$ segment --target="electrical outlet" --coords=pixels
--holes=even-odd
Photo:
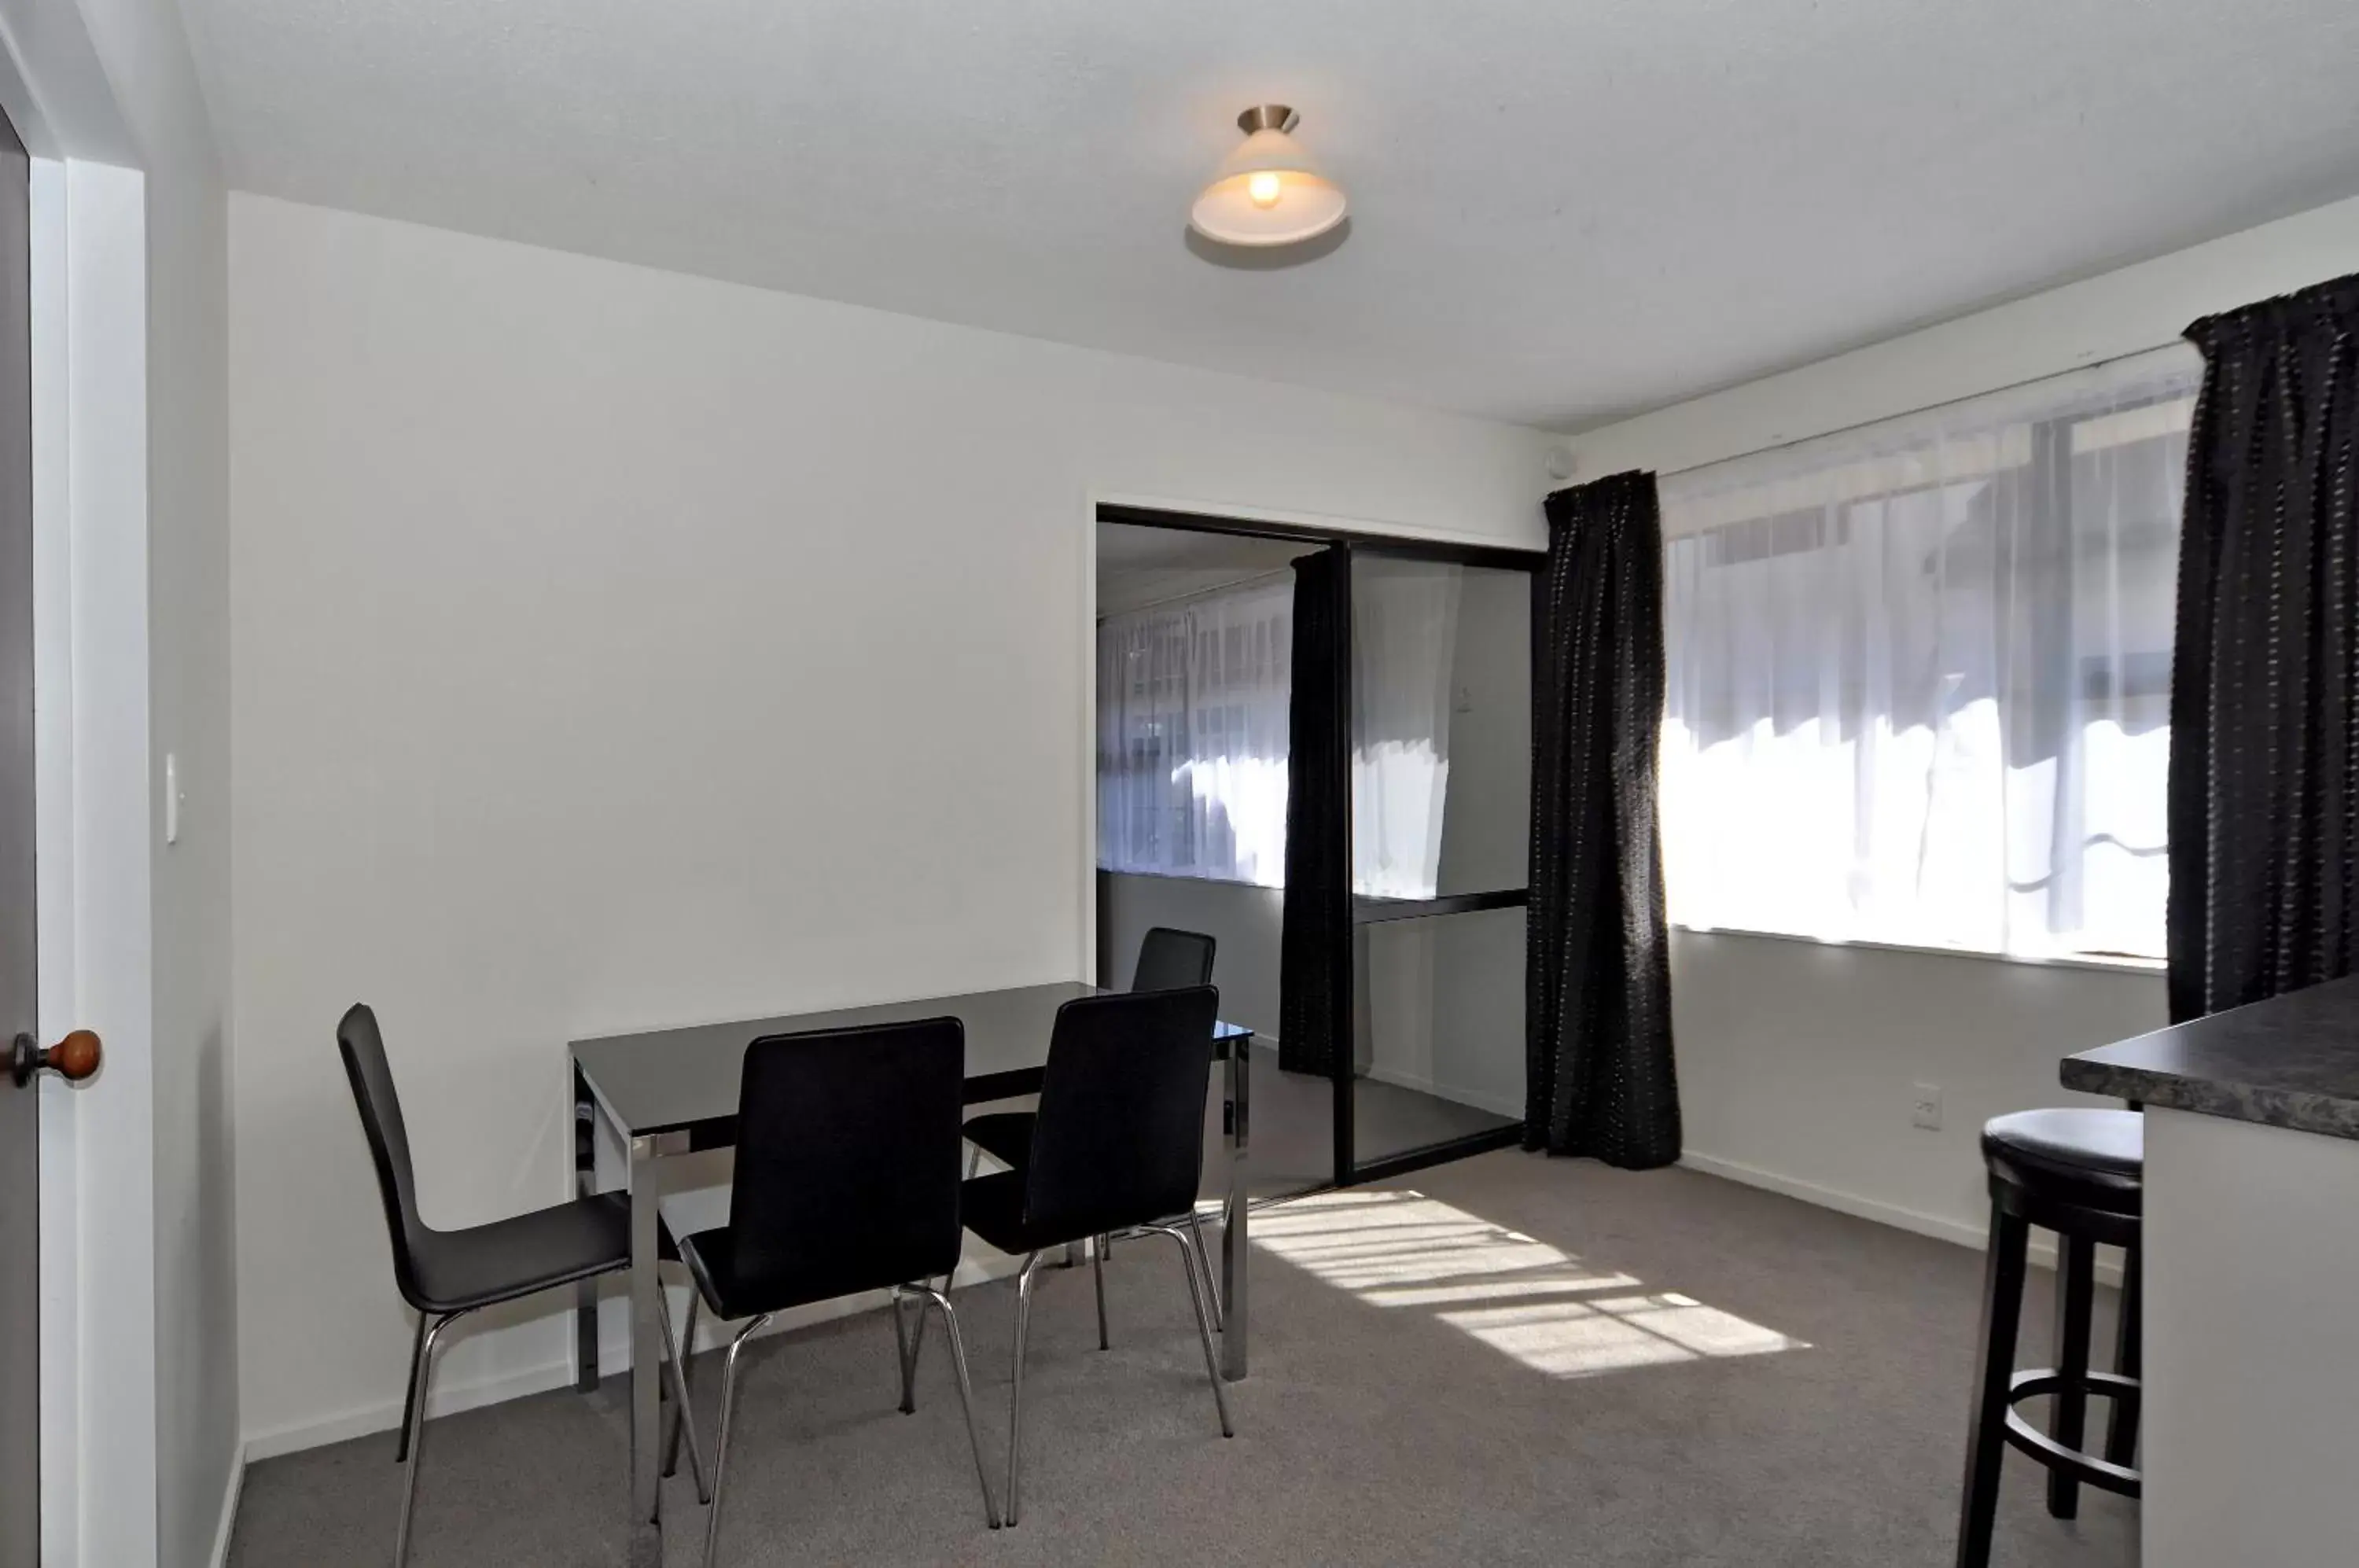
[[[1912,1126],[1924,1130],[1940,1130],[1942,1125],[1942,1090],[1936,1084],[1919,1083],[1915,1085],[1911,1116]]]

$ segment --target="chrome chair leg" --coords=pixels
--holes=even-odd
[[[657,1295],[667,1357],[667,1368],[673,1396],[673,1424],[669,1443],[669,1452],[663,1472],[667,1476],[675,1471],[678,1444],[682,1432],[686,1432],[691,1472],[701,1503],[710,1504],[712,1497],[699,1437],[696,1432],[687,1388],[686,1367],[680,1342],[674,1335],[667,1292],[658,1286]],[[690,1296],[692,1303],[699,1293],[692,1284]]]
[[[701,1303],[701,1291],[691,1283],[688,1295],[689,1306],[684,1331],[679,1346],[682,1358],[680,1364],[681,1389],[686,1389],[690,1361],[692,1357]],[[676,1474],[681,1433],[687,1422],[688,1402],[683,1392],[667,1443],[662,1475],[668,1478]],[[709,1502],[709,1486],[702,1471],[701,1454],[696,1456],[699,1468],[696,1476],[701,1502]]]
[[[418,1375],[427,1332],[427,1313],[418,1313],[413,1338],[413,1348],[406,1385],[405,1406],[397,1441],[396,1459],[397,1465],[406,1463],[409,1453],[411,1422],[416,1411]]]
[[[1103,1236],[1093,1239],[1092,1245],[1096,1306],[1101,1351],[1110,1349],[1107,1316],[1104,1266],[1109,1237]]]
[[[721,1409],[712,1485],[712,1502],[708,1511],[708,1523],[702,1562],[705,1568],[712,1568],[715,1561],[723,1499],[723,1488],[737,1377],[737,1360],[747,1340],[771,1319],[767,1313],[753,1317],[733,1340],[724,1356]]]
[[[920,1303],[907,1345],[904,1367],[904,1394],[901,1408],[904,1414],[914,1411],[914,1383],[924,1338],[927,1318]],[[937,1290],[946,1296],[951,1288],[955,1269],[944,1274]],[[897,1298],[894,1308],[897,1338],[900,1331]]]
[[[921,1317],[929,1301],[939,1311],[943,1320],[957,1385],[986,1509],[989,1529],[999,1530],[1002,1522],[990,1485],[988,1468],[973,1409],[970,1378],[961,1330],[953,1309],[945,1292],[921,1284],[908,1289],[920,1299],[915,1303]],[[897,1289],[895,1310],[897,1318],[900,1290]]]
[[[1037,1251],[1027,1255],[1017,1279],[1018,1297],[1014,1322],[1007,1486],[1008,1496],[1004,1521],[1012,1528],[1018,1522],[1020,1491],[1021,1394],[1028,1316],[1035,1276],[1043,1254]]]
[[[904,1360],[904,1397],[901,1409],[906,1414],[914,1410],[914,1379],[928,1321],[921,1303],[919,1308]],[[969,1143],[965,1179],[971,1181],[976,1176],[984,1151],[979,1145]],[[945,1273],[938,1290],[946,1294],[951,1286],[953,1273]],[[897,1336],[900,1329],[897,1299],[895,1308]]]
[[[1211,1379],[1223,1437],[1234,1437],[1223,1380],[1212,1344],[1212,1332],[1202,1289],[1199,1281],[1194,1247],[1186,1232],[1175,1226],[1155,1226],[1158,1233],[1169,1236],[1180,1248],[1209,1376]]]
[[[1187,1217],[1193,1246],[1192,1250],[1202,1277],[1204,1290],[1213,1327],[1225,1333],[1225,1307],[1215,1286],[1211,1259],[1212,1256],[1203,1240],[1201,1214],[1192,1203]]]
[[[408,1470],[404,1479],[394,1568],[405,1568],[408,1557],[425,1415],[426,1394],[433,1353],[442,1331],[464,1314],[464,1311],[442,1316],[420,1335],[408,1402]]]
[[[889,1308],[896,1341],[901,1381],[901,1396],[898,1409],[905,1415],[915,1411],[914,1392],[917,1344],[903,1313],[904,1288],[896,1286],[891,1294]],[[917,1312],[920,1332],[924,1320],[924,1303],[919,1301]]]

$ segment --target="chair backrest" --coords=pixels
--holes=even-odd
[[[748,1045],[743,1065],[730,1228],[735,1270],[757,1297],[771,1279],[802,1301],[877,1288],[949,1273],[960,1258],[963,1026],[955,1017],[765,1037]]]
[[[375,1013],[366,1004],[353,1004],[341,1018],[337,1031],[339,1047],[374,1163],[390,1236],[397,1282],[405,1298],[418,1304],[414,1254],[428,1232],[418,1212],[410,1149],[403,1115]]]
[[[1163,927],[1151,928],[1142,939],[1130,991],[1136,993],[1184,989],[1212,984],[1216,951],[1215,939],[1209,935]]]
[[[1207,985],[1186,989],[1089,996],[1068,1002],[1059,1011],[1049,1044],[1027,1170],[1027,1225],[1073,1239],[1184,1214],[1194,1203],[1201,1172],[1203,1131],[1218,993]]]

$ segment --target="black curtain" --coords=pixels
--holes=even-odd
[[[1633,471],[1549,496],[1549,553],[1536,587],[1531,844],[1527,918],[1526,1146],[1636,1169],[1669,1164],[1680,1155],[1681,1136],[1671,1029],[1667,925],[1661,879],[1658,810],[1658,750],[1664,690],[1660,528],[1655,476]]]
[[[1281,944],[1279,1060],[1285,1071],[1326,1074],[1335,1068],[1337,1013],[1345,952],[1339,944],[1336,911],[1347,896],[1349,779],[1343,712],[1339,602],[1343,575],[1336,549],[1297,559],[1293,609],[1286,854]]]
[[[2359,965],[2354,878],[2359,877],[2359,276],[2196,321],[2185,334],[2204,353],[2207,369],[2192,427],[2180,557],[2170,714],[2169,973],[2171,1012],[2175,1022],[2353,973]]]

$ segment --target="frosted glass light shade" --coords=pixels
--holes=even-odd
[[[1191,208],[1190,224],[1206,237],[1226,244],[1248,246],[1283,245],[1310,239],[1332,229],[1346,216],[1346,195],[1285,130],[1268,125],[1256,130],[1223,160]]]

